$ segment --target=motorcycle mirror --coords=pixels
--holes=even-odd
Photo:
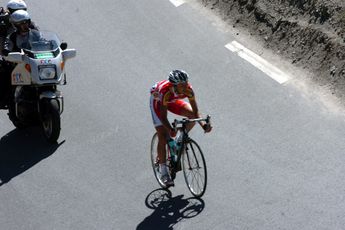
[[[72,58],[76,56],[76,50],[74,49],[67,49],[63,51],[62,50],[62,54],[65,61],[66,60]]]
[[[60,45],[60,48],[63,50],[67,49],[68,45],[66,42],[62,42]]]

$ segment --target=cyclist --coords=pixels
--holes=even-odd
[[[171,137],[176,137],[176,132],[169,123],[167,116],[167,112],[169,111],[175,114],[192,119],[201,117],[198,108],[193,89],[191,85],[188,81],[188,74],[182,70],[174,70],[170,72],[167,80],[163,80],[155,84],[151,89],[150,106],[153,122],[158,135],[158,146],[157,148],[159,165],[159,169],[161,173],[161,179],[166,186],[173,186],[174,184],[169,174],[167,165],[166,164],[166,148],[167,140]],[[205,132],[211,132],[212,127],[204,122],[199,122],[199,123]],[[194,123],[190,123],[187,127],[188,132],[194,125]],[[183,100],[188,97],[189,103]]]

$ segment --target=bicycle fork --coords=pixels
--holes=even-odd
[[[188,165],[188,169],[191,170],[192,170],[191,160],[190,157],[193,157],[188,153],[192,152],[193,156],[195,160],[196,168],[199,169],[200,169],[200,167],[198,159],[195,154],[195,152],[192,144],[189,144],[189,145],[191,149],[191,150],[190,152],[189,149],[188,144],[187,143],[185,149],[186,149],[185,153],[187,158]]]

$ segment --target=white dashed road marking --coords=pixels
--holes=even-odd
[[[181,5],[185,3],[185,1],[183,0],[170,0],[170,1],[175,7],[179,7]]]
[[[289,76],[276,67],[271,64],[261,57],[245,47],[239,43],[235,41],[231,41],[233,42],[227,44],[225,47],[231,51],[238,54],[240,57],[246,60],[276,81],[281,84],[285,83],[289,80]]]

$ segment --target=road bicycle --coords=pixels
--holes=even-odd
[[[178,171],[182,170],[184,175],[185,181],[189,190],[193,196],[197,197],[201,197],[205,192],[207,184],[207,171],[205,159],[202,151],[198,143],[191,138],[186,130],[187,124],[195,122],[199,122],[204,121],[208,124],[210,124],[210,117],[209,115],[205,118],[189,119],[183,118],[185,119],[179,120],[175,119],[172,124],[174,129],[179,131],[179,135],[176,135],[176,140],[178,148],[175,149],[177,157],[172,157],[171,150],[167,144],[166,163],[169,168],[170,176],[174,180]],[[161,174],[159,170],[158,156],[157,152],[158,138],[157,133],[155,133],[152,138],[151,145],[151,161],[154,174],[155,177],[161,187],[166,189],[167,187],[161,179]]]

